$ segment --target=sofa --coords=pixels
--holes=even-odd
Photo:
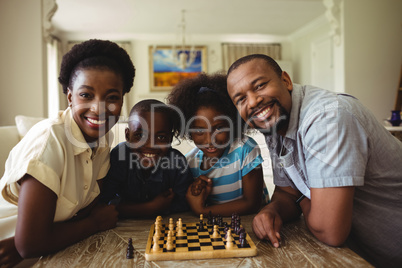
[[[5,163],[12,148],[18,143],[34,124],[44,119],[45,118],[31,117],[20,115],[15,117],[16,125],[10,126],[0,126],[0,179],[4,173]],[[267,186],[270,196],[272,195],[274,187],[273,183],[270,157],[265,142],[263,135],[259,133],[251,135],[254,138],[261,148],[262,156],[264,160],[263,166],[264,176],[264,180]],[[113,133],[113,140],[111,144],[111,148],[123,141],[125,141],[125,129],[128,123],[118,122],[111,130]],[[172,146],[172,147],[177,149],[184,154],[190,151],[195,145],[191,142],[186,140],[180,141],[174,140]]]

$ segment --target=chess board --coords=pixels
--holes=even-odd
[[[216,238],[212,238],[213,230],[213,226],[204,224],[205,231],[198,231],[199,223],[183,223],[183,228],[184,236],[180,237],[174,236],[173,242],[174,246],[173,250],[169,251],[166,248],[167,234],[169,230],[168,228],[168,224],[162,224],[161,232],[162,234],[159,240],[159,245],[160,249],[157,253],[152,250],[153,244],[153,238],[155,230],[155,223],[151,227],[145,253],[145,257],[147,261],[164,260],[174,260],[197,259],[227,258],[236,257],[242,257],[257,256],[257,249],[247,232],[246,235],[245,246],[241,249],[239,241],[239,236],[232,232],[234,246],[230,249],[226,249],[225,245],[226,243],[224,227],[218,227],[220,237]]]

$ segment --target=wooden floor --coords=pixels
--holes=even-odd
[[[258,248],[258,255],[254,257],[179,261],[146,261],[144,257],[150,226],[154,223],[154,219],[144,220],[126,220],[120,221],[115,229],[96,234],[68,248],[53,255],[43,257],[32,267],[91,267],[95,268],[104,267],[179,267],[187,268],[192,267],[288,267],[371,267],[368,263],[348,248],[342,247],[330,247],[318,241],[307,229],[302,219],[285,225],[282,230],[282,240],[280,248],[275,248],[268,242],[258,240],[252,231],[251,224],[254,215],[240,217],[243,225]],[[135,251],[133,259],[126,259],[127,240],[132,238]],[[196,222],[199,218],[188,213],[179,215],[172,215],[175,221],[180,217],[186,222]],[[224,218],[228,223],[230,218]],[[164,222],[169,220],[164,218]]]

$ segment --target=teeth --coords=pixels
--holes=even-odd
[[[99,121],[94,119],[88,118],[87,119],[90,123],[100,125],[105,124],[106,120],[99,120]]]
[[[255,116],[259,117],[257,118],[261,118],[265,116],[270,110],[270,108],[268,108],[264,110]]]
[[[153,154],[143,153],[144,156],[147,157],[151,158],[155,156],[157,154]]]

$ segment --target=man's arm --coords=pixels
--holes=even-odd
[[[338,246],[344,243],[349,234],[351,228],[352,220],[353,205],[354,187],[333,187],[329,188],[311,188],[311,200],[305,198],[300,203],[305,219],[307,225],[310,231],[321,241],[332,246]]]

